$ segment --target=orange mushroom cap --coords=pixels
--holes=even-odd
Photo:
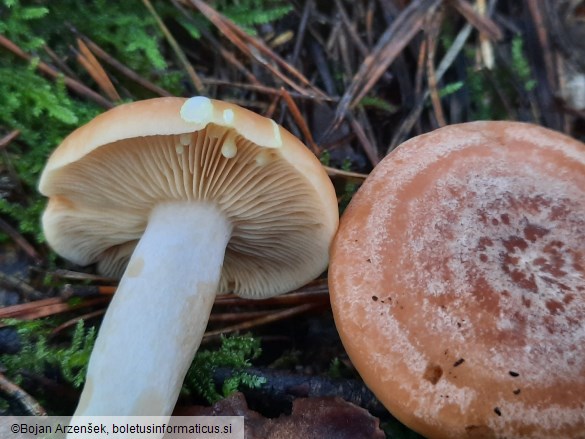
[[[475,122],[446,127],[405,142],[378,165],[352,200],[343,217],[332,250],[329,280],[335,321],[347,352],[368,386],[399,420],[429,438],[585,438],[585,145],[559,133],[529,124],[510,122]]]
[[[155,206],[170,202],[203,202],[215,205],[234,227],[226,253],[220,285],[221,292],[232,290],[241,296],[254,298],[284,293],[318,276],[327,267],[330,243],[338,224],[338,212],[334,188],[318,160],[298,139],[273,121],[236,105],[204,97],[184,98],[169,97],[144,100],[122,105],[102,114],[69,135],[50,157],[40,179],[39,191],[50,198],[43,220],[45,235],[50,245],[62,256],[80,265],[97,263],[100,272],[115,277],[121,276]]]

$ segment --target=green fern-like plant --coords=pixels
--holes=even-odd
[[[71,345],[64,349],[57,350],[55,354],[60,371],[67,382],[71,383],[74,387],[79,388],[84,382],[90,356],[95,342],[96,334],[95,327],[91,327],[85,330],[82,319],[77,324],[72,338]]]
[[[256,34],[255,26],[276,21],[284,17],[293,10],[293,6],[288,2],[281,0],[217,0],[210,3],[214,8],[240,26],[247,32],[252,35]],[[189,33],[192,37],[196,39],[200,38],[202,28],[209,28],[209,23],[199,14],[188,17],[182,16],[177,16],[176,19]]]
[[[31,234],[39,242],[44,241],[40,226],[40,215],[44,206],[44,200],[35,192],[39,176],[50,153],[63,138],[79,124],[88,120],[98,114],[99,108],[92,104],[74,101],[66,91],[62,80],[54,81],[47,80],[36,73],[32,64],[27,65],[14,60],[12,64],[4,58],[0,58],[0,94],[3,98],[2,112],[0,112],[0,126],[12,130],[18,130],[20,134],[16,141],[11,144],[3,158],[3,166],[15,170],[19,178],[19,182],[25,193],[16,199],[0,198],[0,213],[12,219],[22,233]]]
[[[217,389],[213,380],[213,373],[217,367],[231,367],[237,369],[243,369],[251,366],[251,361],[261,354],[260,342],[249,334],[240,336],[222,337],[221,342],[221,347],[215,351],[204,350],[198,352],[187,374],[183,389],[188,395],[194,391],[212,403],[231,394],[243,386],[250,388],[257,388],[266,382],[265,378],[252,375],[243,370],[239,370],[224,382],[221,394]]]
[[[22,381],[22,371],[28,371],[42,376],[50,369],[59,370],[65,381],[78,388],[83,384],[85,377],[90,354],[94,344],[96,335],[95,328],[91,327],[86,329],[82,320],[76,324],[70,344],[66,346],[54,346],[47,341],[52,325],[45,321],[24,321],[9,319],[2,323],[15,327],[19,336],[22,347],[18,354],[13,355],[7,354],[0,355],[0,361],[7,370],[7,375],[18,384]]]
[[[34,23],[44,17],[49,13],[49,9],[45,6],[36,6],[22,5],[20,0],[0,0],[0,34],[4,35],[10,39],[19,42],[24,50],[36,50],[44,44],[43,38],[35,35],[34,28]]]
[[[511,46],[512,68],[518,77],[525,91],[529,92],[536,87],[536,82],[533,77],[529,62],[524,53],[524,41],[520,35],[517,35],[513,38]]]
[[[176,94],[184,93],[182,81],[186,75],[174,69],[165,55],[164,37],[154,18],[141,2],[111,2],[104,0],[86,2],[81,6],[74,0],[57,0],[39,4],[15,0],[0,0],[0,32],[29,53],[43,55],[43,46],[47,45],[63,58],[71,56],[70,48],[75,45],[73,29],[89,37],[108,52],[139,73]],[[9,161],[0,164],[5,169],[15,169],[25,193],[9,199],[0,197],[0,213],[11,219],[21,232],[35,237],[38,242],[44,242],[39,219],[44,203],[36,191],[39,176],[50,153],[74,128],[88,121],[103,110],[96,105],[71,95],[62,80],[54,81],[43,76],[36,69],[37,60],[27,63],[0,48],[0,95],[2,102],[0,117],[0,135],[18,129],[21,134],[9,147],[3,159]],[[229,17],[252,32],[256,25],[281,18],[292,9],[291,5],[281,0],[218,0],[212,4]],[[194,30],[207,21],[193,13],[194,21],[184,19],[176,8],[164,1],[157,0],[152,3],[163,20],[176,20],[189,25]],[[86,77],[86,73],[81,71],[79,76]]]
[[[344,191],[339,202],[340,213],[343,213],[349,204],[353,196],[359,187],[359,185],[352,181],[348,180],[344,186]],[[346,171],[350,171],[352,166],[351,160],[348,158],[346,158],[341,166],[342,170]]]
[[[89,359],[97,336],[95,327],[86,327],[81,319],[75,326],[70,341],[64,344],[56,345],[49,341],[49,337],[57,322],[51,319],[27,321],[12,319],[3,319],[2,324],[15,328],[20,338],[21,348],[17,354],[0,354],[0,362],[6,370],[6,375],[17,384],[21,384],[24,371],[38,375],[44,375],[49,371],[58,371],[63,380],[76,388],[81,388],[84,383]],[[257,388],[266,382],[265,378],[247,373],[244,369],[251,366],[251,361],[261,354],[260,341],[249,335],[242,336],[222,337],[221,347],[216,350],[205,350],[198,352],[187,374],[183,388],[184,393],[189,394],[194,391],[204,397],[210,402],[214,402],[233,393],[242,387]],[[220,392],[213,383],[213,373],[217,367],[233,367],[237,372],[225,381]]]
[[[292,5],[288,2],[280,0],[217,0],[213,2],[215,7],[225,15],[236,23],[250,30],[252,26],[262,24],[270,23],[283,17],[293,9]]]

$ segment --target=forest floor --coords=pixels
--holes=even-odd
[[[57,257],[46,245],[39,223],[45,201],[37,192],[38,178],[48,155],[71,130],[120,103],[161,96],[206,96],[233,102],[273,119],[295,134],[318,156],[336,187],[341,214],[372,168],[403,141],[442,126],[476,120],[515,120],[536,123],[581,139],[585,138],[585,3],[565,1],[427,0],[301,0],[290,2],[275,0],[189,0],[120,2],[118,6],[98,1],[79,11],[71,0],[56,0],[49,6],[25,6],[23,2],[0,0],[0,233],[0,318],[4,319],[0,331],[0,397],[4,413],[71,414],[77,401],[94,335],[91,326],[99,324],[116,286],[116,281],[99,276],[93,267],[79,267]],[[342,413],[358,425],[371,425],[359,435],[348,429],[346,437],[376,437],[378,418],[387,438],[420,437],[393,419],[361,382],[337,335],[330,307],[325,276],[285,296],[253,303],[230,295],[217,298],[202,349],[208,351],[196,365],[207,373],[193,378],[178,403],[178,411],[191,414],[239,388],[215,413],[255,410],[271,420],[285,413],[275,431],[283,438],[296,417],[311,418],[319,437],[343,437],[338,430],[341,419],[327,413]],[[269,428],[256,416],[258,438]],[[325,398],[317,410],[308,398]],[[346,406],[333,395],[355,404]]]

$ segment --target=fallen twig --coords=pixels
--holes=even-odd
[[[420,30],[426,15],[431,12],[440,4],[442,0],[414,0],[407,6],[381,36],[373,50],[366,58],[342,97],[338,105],[334,122],[328,131],[334,130],[345,116],[348,110],[358,104],[374,85],[396,58]]]
[[[315,142],[313,138],[312,134],[307,125],[305,120],[301,114],[298,107],[288,92],[283,88],[281,88],[281,93],[283,98],[291,112],[292,116],[303,135],[312,152],[318,156],[321,152],[320,148]]]
[[[36,264],[42,264],[42,259],[39,254],[33,246],[13,227],[8,223],[1,218],[0,219],[0,230],[10,237],[33,261]]]
[[[390,153],[397,146],[402,142],[419,118],[425,103],[431,92],[427,89],[419,99],[417,103],[396,131],[387,149],[386,154]],[[463,48],[472,31],[472,25],[466,24],[459,33],[451,46],[441,61],[435,73],[437,82],[439,82],[446,71],[450,66]]]
[[[196,91],[201,94],[205,94],[205,88],[201,80],[193,67],[188,60],[185,54],[170,31],[164,23],[149,0],[142,0],[144,4],[154,18],[170,46],[185,69]]]
[[[143,87],[159,96],[173,96],[170,92],[149,81],[110,55],[86,36],[81,36],[82,39],[93,52],[96,56],[128,78],[134,81]]]
[[[120,101],[121,98],[111,80],[102,66],[88,47],[79,37],[77,40],[79,51],[74,51],[78,61],[86,70],[89,74],[108,97],[111,101]]]
[[[204,334],[203,340],[210,341],[217,338],[223,334],[248,330],[253,328],[289,318],[319,308],[319,305],[308,303],[268,314],[264,316],[246,321],[242,323],[231,326],[228,326],[217,330],[209,331]]]
[[[0,139],[0,149],[4,149],[21,134],[19,130],[14,130],[9,133]]]
[[[21,414],[28,416],[46,416],[46,411],[39,403],[26,392],[18,386],[9,380],[0,372],[0,393],[3,394],[10,405],[18,405],[18,407],[23,413]]]
[[[205,16],[237,47],[244,53],[251,58],[259,62],[276,77],[301,94],[324,96],[323,92],[311,84],[309,80],[300,72],[272,51],[268,46],[258,39],[247,34],[238,26],[211,7],[202,0],[189,0],[189,2]],[[295,78],[292,80],[281,72],[276,66],[279,66]],[[306,89],[299,86],[297,82],[300,82]],[[273,66],[268,60],[273,61]]]
[[[114,104],[86,86],[56,70],[45,63],[40,61],[36,64],[36,68],[40,71],[53,79],[56,79],[62,77],[66,86],[78,94],[91,100],[101,106],[107,109],[114,107]],[[9,39],[2,35],[0,35],[0,45],[13,53],[17,56],[29,62],[34,58],[21,49]]]
[[[64,298],[54,298],[44,299],[28,303],[10,306],[4,308],[0,308],[0,319],[13,318],[23,320],[32,320],[50,316],[88,307],[107,304],[111,297],[97,297],[95,298],[83,299],[79,302],[72,304],[68,303]],[[0,323],[0,327],[6,326],[6,324]]]
[[[25,300],[38,300],[44,296],[43,294],[28,284],[23,280],[17,277],[9,275],[0,271],[0,284],[6,285],[19,291]]]

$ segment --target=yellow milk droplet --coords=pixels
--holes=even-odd
[[[186,146],[190,144],[191,140],[191,133],[184,133],[179,136],[179,140],[180,144]]]
[[[235,157],[237,153],[237,147],[233,139],[233,138],[228,137],[225,141],[222,147],[221,152],[223,156],[229,159]]]
[[[197,96],[189,99],[181,106],[180,114],[183,120],[187,122],[205,125],[211,121],[213,117],[213,103],[209,98],[201,96]]]
[[[233,110],[229,109],[227,109],[223,111],[223,119],[226,124],[231,125],[233,122],[234,118],[234,114]]]
[[[266,165],[270,160],[271,159],[271,155],[269,151],[264,150],[260,152],[256,156],[255,160],[257,164],[257,165],[262,166]]]

